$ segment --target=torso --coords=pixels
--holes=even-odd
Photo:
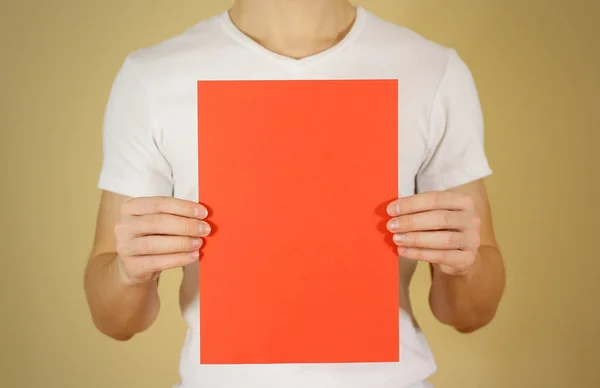
[[[153,47],[138,51],[131,56],[144,80],[155,114],[154,118],[160,130],[156,143],[171,167],[175,197],[194,201],[198,199],[197,174],[197,127],[196,86],[198,80],[233,79],[251,80],[300,79],[373,79],[390,78],[399,80],[399,158],[398,197],[415,194],[415,178],[430,147],[428,128],[430,112],[437,86],[444,72],[448,55],[447,50],[424,39],[410,31],[386,22],[359,7],[357,20],[347,36],[338,44],[325,52],[300,60],[294,60],[267,51],[235,28],[226,13],[202,22],[181,35]],[[434,372],[435,366],[428,347],[413,317],[408,292],[410,281],[415,269],[415,263],[401,259],[401,342],[402,363],[398,364],[231,366],[200,366],[199,358],[198,264],[185,267],[181,290],[181,307],[189,327],[188,336],[182,352],[181,371],[184,387],[228,388],[239,387],[311,387],[380,388],[403,387],[412,381],[420,381]]]

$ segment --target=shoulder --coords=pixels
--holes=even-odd
[[[413,30],[391,22],[368,11],[364,11],[364,19],[363,43],[373,46],[390,63],[400,69],[406,75],[422,86],[439,84],[454,60],[461,60],[457,52],[453,47],[449,47],[427,38]]]
[[[175,72],[194,66],[199,66],[231,46],[231,41],[223,29],[221,23],[221,14],[203,20],[188,28],[178,35],[170,37],[153,45],[135,50],[126,57],[125,62],[129,67],[135,68],[137,72],[147,79],[154,79],[171,75]]]

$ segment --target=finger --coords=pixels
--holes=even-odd
[[[405,233],[423,231],[452,230],[462,230],[468,228],[470,224],[470,218],[466,212],[461,212],[442,210],[437,210],[420,213],[405,215],[393,218],[387,222],[387,226],[388,230],[393,233]]]
[[[450,231],[438,231],[434,232],[415,232],[394,234],[393,239],[398,246],[413,248],[440,249],[452,250],[457,249],[459,250],[468,248],[467,236],[465,233]]]
[[[130,276],[140,278],[153,273],[175,268],[183,267],[198,260],[199,256],[199,252],[197,251],[187,253],[182,253],[162,255],[153,255],[132,257],[128,259],[126,264],[127,270]]]
[[[199,249],[202,245],[202,239],[198,238],[181,236],[146,236],[142,237],[136,238],[129,242],[129,247],[118,254],[129,256],[156,255],[191,252]]]
[[[137,216],[161,213],[164,214],[170,214],[190,218],[205,219],[208,214],[207,208],[202,205],[195,202],[169,197],[143,197],[141,198],[135,198],[123,204],[121,211],[125,216]]]
[[[468,210],[473,208],[473,200],[468,196],[463,194],[446,191],[437,191],[418,194],[398,199],[390,203],[387,208],[387,211],[390,216],[398,216],[434,210]]]
[[[425,249],[415,248],[399,247],[398,250],[399,255],[408,259],[427,262],[433,264],[444,265],[457,268],[461,268],[469,266],[472,261],[473,254],[470,252],[459,250],[445,250]]]
[[[130,223],[131,232],[136,236],[161,235],[199,237],[206,237],[211,231],[211,227],[207,222],[195,219],[181,217],[168,214],[151,214],[149,215],[144,215],[133,218]]]

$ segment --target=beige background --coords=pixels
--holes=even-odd
[[[478,333],[463,336],[435,322],[426,305],[428,277],[424,267],[419,270],[413,288],[416,311],[437,356],[440,371],[432,380],[438,388],[600,387],[600,346],[598,301],[600,294],[598,179],[600,130],[597,117],[600,106],[600,3],[596,0],[374,0],[360,2],[373,11],[441,43],[455,47],[471,67],[479,87],[487,124],[487,150],[495,174],[488,180],[498,236],[504,250],[508,272],[508,290],[495,323]],[[81,1],[7,0],[0,4],[1,192],[1,254],[0,386],[67,388],[131,387],[166,388],[177,381],[179,352],[184,336],[184,324],[177,309],[178,271],[169,272],[161,285],[164,309],[155,325],[146,333],[127,343],[114,342],[96,332],[89,318],[82,291],[82,272],[90,249],[99,194],[95,187],[101,160],[101,123],[106,100],[114,75],[128,52],[174,35],[203,18],[224,10],[230,1],[174,0],[123,0]]]

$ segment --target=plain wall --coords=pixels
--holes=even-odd
[[[437,357],[439,371],[432,380],[438,388],[600,387],[599,282],[599,177],[600,45],[600,2],[593,0],[373,0],[360,2],[379,15],[406,26],[435,41],[455,48],[470,66],[478,85],[486,122],[486,148],[494,173],[488,180],[497,234],[505,256],[508,276],[506,294],[495,322],[475,334],[461,335],[435,321],[426,305],[429,279],[425,265],[418,271],[411,291],[416,312]],[[113,0],[91,1],[57,0],[4,1],[0,7],[1,211],[1,247],[0,387],[100,388],[111,387],[167,388],[177,381],[179,354],[186,328],[178,309],[177,296],[181,270],[166,273],[160,287],[163,305],[160,317],[149,331],[124,344],[100,335],[92,325],[83,294],[83,271],[91,246],[99,194],[96,186],[101,160],[101,125],[107,96],[116,72],[129,52],[182,32],[185,28],[230,6],[229,0]]]

